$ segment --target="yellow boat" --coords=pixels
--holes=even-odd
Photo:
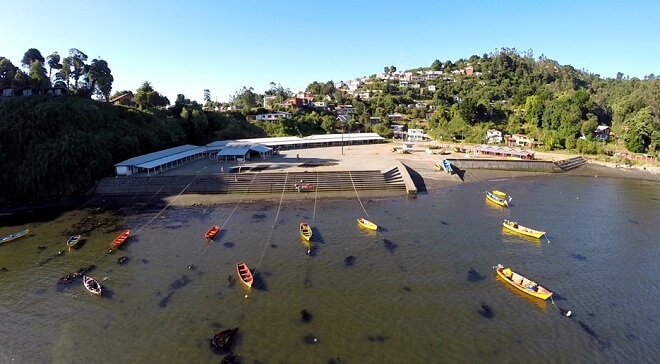
[[[554,293],[539,285],[535,282],[528,279],[514,272],[509,268],[505,268],[499,263],[496,268],[497,274],[512,286],[525,293],[541,299],[546,300],[552,296]]]
[[[378,228],[379,227],[375,224],[367,220],[362,218],[358,218],[357,221],[359,224],[361,226],[371,230],[377,230]]]
[[[520,234],[536,238],[539,238],[545,234],[545,231],[536,230],[520,225],[516,222],[508,220],[503,220],[503,227],[510,230]]]
[[[304,223],[300,223],[300,231],[301,237],[307,241],[309,241],[312,239],[312,235],[313,235],[312,229],[308,224],[303,222]]]
[[[500,191],[494,191],[492,192],[488,191],[487,190],[486,195],[487,200],[500,206],[504,207],[508,207],[508,203],[506,199],[506,194]]]

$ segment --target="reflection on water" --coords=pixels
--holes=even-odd
[[[232,350],[246,362],[354,362],[366,363],[438,362],[438,357],[447,362],[519,361],[531,357],[547,357],[558,362],[654,362],[660,351],[657,342],[660,289],[658,236],[660,191],[656,182],[552,176],[491,181],[495,188],[511,192],[516,203],[507,209],[484,202],[483,186],[469,184],[421,195],[416,199],[396,198],[362,201],[370,219],[387,229],[377,232],[358,227],[356,218],[366,215],[357,199],[316,201],[306,200],[275,202],[192,207],[127,205],[118,210],[79,209],[29,221],[1,221],[0,237],[29,227],[33,234],[22,240],[0,245],[0,361],[37,362],[219,362],[223,356],[213,352],[208,341],[222,330],[240,328]],[[498,262],[525,273],[555,293],[553,302],[530,297],[498,279],[492,268]],[[85,292],[81,281],[58,286],[58,279],[93,264],[92,274],[110,295],[99,299]],[[500,223],[515,216],[531,226],[542,226],[551,234],[552,242],[507,233]],[[235,264],[244,260],[256,276],[251,292],[236,279]],[[108,244],[127,227],[136,233],[118,252],[107,255]],[[310,255],[299,234],[298,224],[303,218],[315,228]],[[62,254],[68,236],[80,232],[86,242]],[[211,225],[222,225],[222,234],[213,242],[205,242],[204,234]],[[571,318],[560,315],[558,308],[573,310]],[[303,310],[313,319],[301,319]]]

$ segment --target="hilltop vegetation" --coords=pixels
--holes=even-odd
[[[0,102],[0,161],[5,172],[0,175],[0,201],[36,201],[74,194],[92,186],[98,178],[114,175],[114,164],[134,156],[188,143],[190,139],[202,145],[214,140],[241,137],[263,136],[260,130],[245,122],[243,117],[229,114],[209,113],[193,110],[189,119],[171,117],[168,111],[144,110],[94,101],[74,96],[60,97],[34,95],[27,97],[15,97]]]
[[[494,128],[509,134],[524,133],[538,141],[538,146],[546,150],[565,149],[592,154],[609,152],[625,148],[632,152],[657,155],[660,150],[660,81],[650,74],[642,80],[618,73],[615,78],[607,78],[560,64],[543,56],[534,59],[531,53],[508,49],[455,61],[435,61],[428,67],[400,72],[393,66],[385,67],[382,73],[343,82],[311,82],[302,97],[313,97],[319,104],[296,105],[296,96],[288,89],[274,82],[265,94],[256,94],[252,88],[241,88],[227,104],[212,103],[209,89],[204,91],[204,106],[179,94],[173,104],[146,81],[137,89],[130,105],[122,106],[91,100],[92,95],[105,100],[110,99],[113,78],[107,63],[99,58],[87,64],[87,55],[74,48],[61,62],[57,52],[44,59],[37,49],[29,49],[21,61],[22,70],[0,56],[0,87],[11,87],[15,92],[26,86],[42,94],[52,86],[67,89],[68,95],[59,97],[40,95],[4,98],[0,103],[0,161],[7,172],[0,176],[0,200],[33,201],[68,195],[92,186],[97,178],[113,175],[115,163],[137,155],[183,144],[203,145],[216,140],[356,131],[376,132],[386,137],[392,137],[391,125],[395,114],[409,128],[423,127],[435,139],[450,140],[459,134],[468,142],[483,143],[487,129]],[[255,116],[276,110],[288,111],[292,116],[273,123],[253,120]],[[593,130],[599,125],[609,125],[617,136],[606,143],[594,140]],[[334,109],[340,105],[352,105],[350,118],[338,119]],[[115,97],[132,91],[114,92]]]

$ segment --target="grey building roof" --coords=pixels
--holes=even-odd
[[[206,148],[188,144],[159,151],[131,158],[114,165],[117,166],[136,166],[146,168],[153,168],[151,167],[144,167],[141,165],[153,165],[157,166],[163,164],[195,154],[204,152]]]

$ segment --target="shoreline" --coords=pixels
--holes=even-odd
[[[565,173],[558,173],[481,169],[463,170],[462,178],[435,171],[433,163],[448,156],[432,154],[420,150],[410,154],[396,154],[391,152],[396,143],[379,144],[353,145],[347,148],[333,147],[285,150],[281,155],[274,156],[267,160],[257,160],[249,162],[255,164],[270,163],[274,166],[273,170],[298,172],[307,170],[299,166],[300,162],[334,161],[332,166],[316,167],[320,170],[365,170],[374,169],[387,170],[398,161],[403,163],[420,177],[415,181],[421,195],[426,193],[466,183],[471,183],[500,178],[518,178],[557,174],[573,176],[604,178],[624,178],[660,182],[660,168],[652,165],[637,165],[629,166],[586,158],[587,164]],[[26,203],[0,207],[0,218],[39,211],[59,210],[64,211],[88,206],[95,207],[106,207],[103,205],[127,205],[131,203],[165,204],[176,206],[200,206],[242,202],[280,201],[283,197],[281,193],[265,194],[189,194],[162,196],[149,195],[139,196],[95,196],[88,192],[83,195],[67,197],[63,199],[31,204]],[[193,173],[215,174],[222,167],[228,169],[238,164],[234,162],[225,162],[203,161],[197,165],[193,162],[168,171],[162,174],[181,175]],[[410,197],[400,191],[360,191],[359,198],[372,199]],[[340,199],[357,198],[356,192],[318,192],[318,199]],[[571,154],[539,152],[537,160],[556,161],[576,156]],[[301,194],[285,193],[284,199],[289,201],[315,199],[317,194],[306,193]],[[110,201],[124,201],[115,204]],[[89,191],[95,191],[93,186]]]

